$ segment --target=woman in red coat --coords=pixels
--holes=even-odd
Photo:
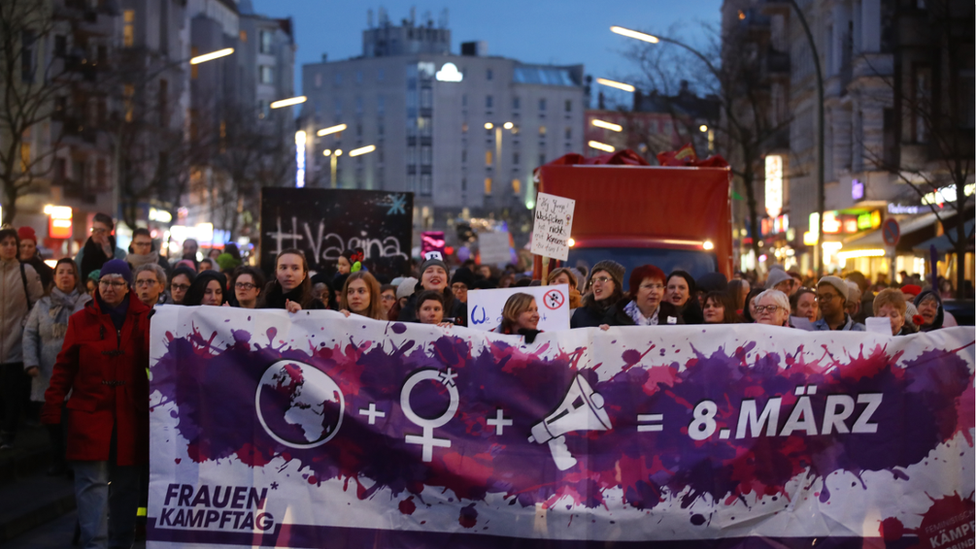
[[[133,541],[142,467],[148,462],[148,416],[149,310],[131,290],[132,276],[128,266],[123,260],[110,260],[103,265],[95,297],[85,308],[70,317],[63,347],[57,358],[42,412],[42,423],[54,424],[60,423],[62,403],[70,391],[71,395],[67,402],[67,435],[66,456],[72,463],[75,473],[75,489],[83,547],[130,547]]]

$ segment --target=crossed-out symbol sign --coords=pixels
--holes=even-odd
[[[565,298],[561,291],[553,289],[546,293],[543,300],[546,307],[551,310],[556,310],[564,304]]]

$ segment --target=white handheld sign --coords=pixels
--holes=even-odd
[[[537,197],[530,253],[564,261],[568,260],[569,242],[575,205],[575,200],[539,192]]]
[[[569,330],[570,311],[569,304],[569,290],[567,285],[536,286],[469,291],[467,304],[468,314],[468,327],[478,330],[489,331],[496,329],[501,325],[502,312],[506,302],[511,295],[518,293],[525,293],[534,296],[540,315],[538,329],[544,331]]]

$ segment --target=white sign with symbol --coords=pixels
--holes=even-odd
[[[569,241],[571,235],[572,223],[575,205],[575,200],[539,192],[537,198],[532,238],[531,253],[564,261],[568,261]]]
[[[540,317],[538,329],[544,331],[569,330],[570,310],[568,300],[568,285],[563,285],[536,286],[482,290],[472,290],[468,292],[468,327],[478,330],[487,331],[495,330],[500,326],[504,307],[510,296],[516,293],[524,293],[534,296]]]

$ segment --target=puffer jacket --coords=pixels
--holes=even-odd
[[[116,464],[122,466],[148,463],[149,437],[148,411],[149,389],[147,370],[149,363],[149,308],[140,302],[134,291],[129,293],[128,309],[121,331],[116,329],[108,313],[102,313],[98,298],[88,302],[84,308],[70,317],[64,344],[57,358],[41,414],[42,424],[58,424],[61,420],[61,406],[70,390],[71,396],[67,403],[67,460],[105,461],[109,459],[113,428],[116,436]]]
[[[27,291],[30,295],[29,303],[26,295],[19,260],[0,260],[0,363],[14,363],[22,361],[22,339],[24,326],[30,310],[30,305],[36,304],[43,295],[44,291],[38,274],[29,264],[23,264],[27,285]]]
[[[51,295],[41,298],[34,306],[25,324],[23,339],[23,361],[25,370],[36,366],[39,370],[39,374],[31,379],[32,384],[30,400],[36,402],[44,402],[44,394],[49,382],[57,356],[61,349],[64,341],[64,325],[60,325],[60,335],[58,334],[54,320],[51,313],[52,306]],[[91,297],[85,293],[75,291],[69,296],[74,299],[64,307],[70,307],[70,314],[82,310]]]

